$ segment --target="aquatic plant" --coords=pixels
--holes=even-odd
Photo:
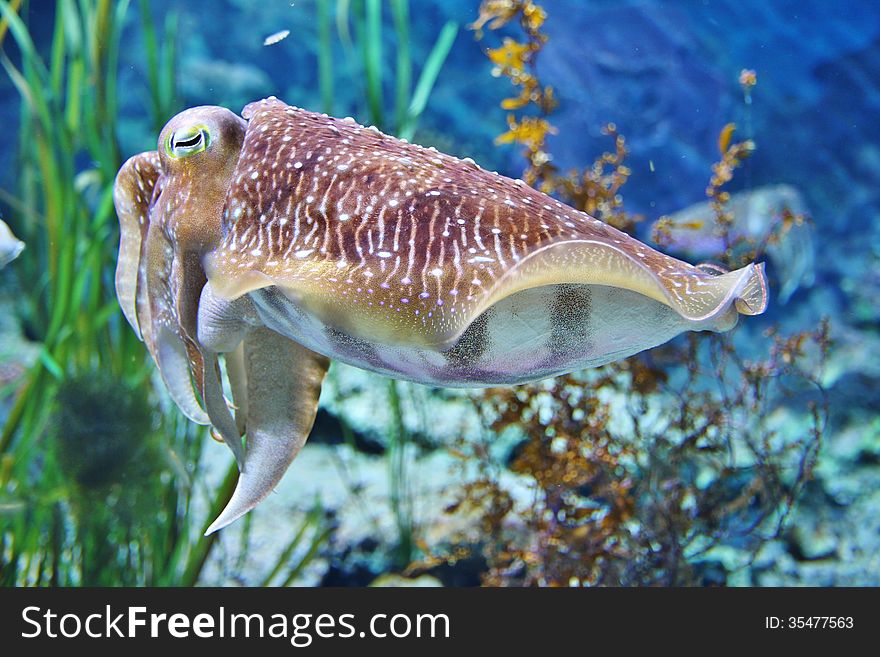
[[[393,0],[389,1],[393,21],[394,69],[384,60],[383,45],[389,42],[383,15],[383,2],[379,0],[337,0],[335,17],[338,36],[343,46],[350,69],[349,85],[363,90],[361,96],[365,102],[368,122],[378,128],[408,140],[412,139],[440,72],[458,33],[458,25],[451,21],[443,25],[422,66],[414,87],[412,83],[414,63],[410,48],[410,10],[408,0]],[[319,48],[318,66],[323,112],[333,114],[334,109],[333,86],[333,52],[329,27],[329,0],[319,0],[317,9]],[[385,96],[384,72],[394,71],[393,101],[389,102]],[[393,106],[393,119],[388,116],[389,105]]]
[[[0,190],[0,199],[9,209],[7,216],[27,243],[26,255],[16,265],[21,293],[16,309],[28,338],[39,346],[39,359],[3,390],[12,402],[0,434],[0,583],[8,585],[136,584],[141,585],[195,584],[217,540],[200,536],[205,524],[195,499],[208,497],[208,513],[218,513],[233,491],[238,469],[232,465],[215,493],[208,495],[195,484],[201,475],[202,432],[170,412],[155,412],[168,402],[156,394],[143,349],[120,315],[113,282],[118,234],[111,193],[120,160],[117,80],[120,40],[126,25],[129,2],[57,0],[49,55],[38,51],[27,25],[28,2],[0,0],[0,63],[22,97],[17,190]],[[176,16],[168,13],[161,33],[154,25],[147,1],[139,3],[145,47],[148,101],[154,124],[163,124],[176,105],[174,47]],[[269,572],[269,581],[299,570],[316,555],[313,539],[322,542],[327,528],[323,518],[310,513]]]
[[[604,125],[603,132],[613,139],[614,150],[602,154],[593,164],[582,171],[572,170],[562,173],[554,163],[547,144],[547,136],[558,133],[550,118],[558,103],[552,86],[543,84],[537,73],[538,56],[549,38],[540,30],[547,18],[546,10],[532,0],[488,0],[481,3],[477,20],[469,26],[479,39],[483,38],[485,26],[495,31],[511,23],[516,24],[523,35],[521,42],[507,35],[500,48],[487,48],[486,55],[495,65],[491,75],[507,77],[519,91],[518,96],[501,100],[501,107],[508,110],[508,130],[496,137],[496,144],[520,144],[526,164],[522,177],[528,184],[546,193],[555,195],[577,208],[633,235],[636,223],[644,218],[624,212],[622,196],[618,192],[632,173],[624,163],[627,153],[625,139],[613,124]]]
[[[806,367],[807,353],[820,354],[829,346],[826,323],[815,331],[784,339],[774,334],[769,353],[762,360],[742,361],[728,342],[688,338],[684,344],[665,347],[656,361],[636,357],[624,363],[519,389],[490,389],[477,403],[489,431],[482,442],[455,444],[455,453],[480,464],[480,474],[447,511],[478,518],[479,532],[464,533],[449,553],[471,545],[488,561],[485,584],[577,585],[724,584],[728,571],[745,565],[767,541],[779,536],[793,504],[811,472],[819,447],[826,412],[820,395],[808,406],[806,426],[794,437],[773,427],[772,414],[792,385],[802,395],[805,383],[819,391],[818,372]],[[490,444],[504,436],[521,440],[507,457],[507,467],[520,477],[527,494],[507,489],[500,475],[506,464]],[[704,565],[718,559],[717,580],[705,579]]]
[[[25,22],[28,4],[0,2],[3,23],[21,58],[19,68],[3,48],[0,61],[22,97],[19,191],[1,193],[28,244],[28,255],[17,268],[25,293],[18,307],[26,335],[40,345],[39,359],[24,375],[0,437],[0,453],[6,466],[1,491],[12,511],[1,515],[3,578],[5,584],[171,583],[189,540],[181,520],[188,510],[189,486],[158,476],[169,464],[164,458],[157,461],[155,479],[141,503],[154,498],[153,513],[133,513],[128,499],[109,483],[119,468],[130,474],[133,450],[150,450],[153,457],[168,449],[191,458],[194,432],[169,417],[161,417],[161,432],[170,438],[159,446],[152,431],[154,419],[146,400],[153,398],[149,372],[135,339],[121,328],[112,283],[116,225],[112,202],[112,184],[121,158],[116,129],[118,120],[117,61],[128,2],[56,2],[53,37],[48,61],[39,54]],[[162,71],[151,69],[154,79],[173,80],[171,60]],[[139,548],[124,540],[118,531],[142,539]],[[125,485],[142,486],[147,478],[130,477]],[[151,31],[151,20],[144,4],[143,19]],[[81,459],[84,454],[96,457],[92,466]],[[108,536],[118,540],[110,555]],[[170,91],[155,107],[170,102]]]
[[[96,391],[84,383],[93,380],[110,387],[107,372],[115,378],[120,408],[141,408],[128,402],[164,402],[154,394],[152,372],[134,335],[121,327],[113,284],[116,239],[111,187],[119,166],[117,72],[120,38],[128,17],[129,2],[57,0],[52,48],[44,60],[27,28],[28,3],[1,1],[0,44],[7,32],[22,61],[19,67],[4,50],[2,64],[22,96],[20,190],[0,190],[0,197],[12,210],[11,219],[30,247],[17,272],[34,292],[23,297],[19,308],[28,337],[40,345],[39,361],[16,383],[3,387],[16,395],[0,436],[4,512],[1,529],[5,583],[195,583],[217,539],[198,539],[199,519],[193,520],[194,483],[201,473],[201,433],[172,413],[155,413],[148,427],[131,416],[131,444],[155,445],[158,512],[136,520],[113,498],[99,518],[77,512],[91,504],[98,493],[79,481],[90,471],[82,461],[72,466],[74,436],[56,441],[58,449],[48,450],[59,416],[71,420],[79,409],[94,411],[94,424],[79,420],[94,431],[94,439],[84,451],[103,463],[112,458],[126,461],[126,446],[101,418],[99,402],[75,405],[75,397]],[[362,77],[365,104],[376,122],[411,138],[458,29],[452,22],[442,27],[413,87],[413,62],[409,47],[409,4],[404,0],[391,3],[393,31],[383,27],[382,2],[336,2],[337,28],[358,86]],[[150,119],[157,132],[178,107],[175,83],[177,14],[169,11],[161,29],[155,26],[147,0],[138,1]],[[389,471],[399,534],[399,562],[408,562],[414,532],[406,469],[406,433],[399,415],[389,435]],[[265,583],[290,582],[315,555],[331,530],[321,514],[310,513],[263,579]],[[332,111],[335,69],[330,34],[330,2],[317,2],[319,86],[326,111]],[[144,546],[124,548],[117,554],[130,566],[124,573],[111,558],[94,558],[100,538],[122,530],[144,535]],[[390,37],[396,41],[393,121],[387,118],[381,44]],[[238,469],[232,464],[211,506],[215,516],[231,494]],[[246,553],[251,524],[246,522],[241,533],[242,556]],[[33,562],[54,566],[34,570]],[[398,389],[388,387],[393,400]]]
[[[815,329],[783,337],[776,328],[767,329],[768,347],[764,355],[747,359],[739,354],[731,338],[718,334],[690,335],[651,352],[590,371],[512,389],[490,389],[475,401],[489,431],[478,443],[462,441],[452,448],[464,464],[475,461],[480,472],[446,511],[475,518],[475,526],[446,547],[421,546],[429,556],[410,568],[415,573],[477,553],[489,564],[482,581],[491,585],[560,585],[726,584],[729,572],[747,565],[764,543],[778,536],[816,460],[828,410],[820,378],[829,346],[828,324],[824,320]],[[640,219],[625,212],[620,191],[628,176],[625,144],[612,125],[606,131],[614,138],[615,151],[601,156],[583,172],[558,173],[545,144],[546,135],[551,133],[552,89],[540,83],[534,62],[547,37],[539,32],[547,13],[531,0],[485,0],[473,28],[494,30],[515,21],[527,37],[522,43],[507,36],[501,49],[487,51],[498,73],[523,90],[518,97],[501,102],[509,110],[536,109],[537,116],[510,115],[508,131],[497,141],[523,144],[527,165],[525,180],[631,232]],[[720,138],[722,158],[714,167],[708,190],[719,231],[729,230],[728,194],[723,188],[755,146],[751,141],[731,144],[732,129],[726,128]],[[795,393],[801,401],[803,423],[792,435],[774,424],[773,413]],[[759,255],[758,248],[737,248],[727,239],[727,248],[716,256],[721,266],[732,267],[742,255],[750,261]],[[493,445],[501,435],[521,440],[506,464]],[[518,475],[519,486],[512,488],[501,475],[507,467]],[[785,239],[784,230],[777,230],[773,239]]]

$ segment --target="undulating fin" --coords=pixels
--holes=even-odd
[[[731,270],[716,263],[708,262],[703,262],[695,265],[696,268],[704,272],[714,275],[721,275],[729,273]]]
[[[150,204],[158,178],[161,174],[161,166],[157,152],[146,152],[131,157],[121,168],[116,178],[114,189],[114,201],[120,225],[120,244],[115,279],[117,297],[125,317],[139,338],[143,340],[141,325],[136,302],[141,261],[142,245],[146,239],[149,223]]]
[[[764,262],[747,266],[743,271],[753,268],[742,280],[740,289],[736,292],[736,309],[740,314],[749,315],[757,315],[763,313],[766,309],[768,301],[767,283],[764,271]]]
[[[750,315],[763,313],[767,303],[767,290],[763,264],[750,264],[738,270],[722,273],[720,268],[695,267],[640,244],[628,251],[599,240],[569,240],[549,245],[533,252],[507,271],[494,285],[473,314],[477,315],[496,302],[520,290],[546,285],[569,284],[585,284],[604,285],[631,290],[669,306],[685,320],[706,329],[727,330],[736,320],[736,312]]]
[[[328,359],[266,328],[259,328],[248,334],[244,341],[243,350],[247,389],[247,433],[244,466],[234,493],[225,509],[206,531],[206,535],[225,527],[252,509],[274,489],[306,441],[315,419],[321,385],[329,363]]]

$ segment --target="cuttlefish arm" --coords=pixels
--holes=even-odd
[[[161,173],[161,167],[157,152],[145,152],[130,158],[123,166],[117,175],[114,190],[114,200],[120,224],[120,242],[115,279],[117,298],[124,315],[139,339],[144,340],[140,322],[149,325],[149,318],[144,316],[145,287],[141,287],[140,318],[138,310],[138,287],[144,285],[141,263],[143,246],[146,241],[149,228],[150,205]]]
[[[243,468],[233,495],[227,506],[205,533],[209,534],[223,528],[252,509],[274,489],[305,443],[315,420],[322,381],[329,365],[329,360],[266,328],[259,328],[244,340],[244,361],[246,373],[248,408],[246,449]]]
[[[227,352],[227,367],[236,403],[246,411],[246,450],[239,480],[233,495],[223,512],[207,529],[206,535],[225,527],[252,509],[274,489],[305,443],[314,423],[322,382],[329,365],[328,359],[258,324],[258,320],[249,298],[245,297],[229,302],[214,296],[208,283],[202,292],[199,320],[199,342],[212,351]]]
[[[239,344],[235,349],[225,355],[226,370],[234,403],[234,417],[239,434],[244,435],[246,431],[246,420],[248,411],[247,388],[247,383],[244,356],[244,344]]]
[[[185,287],[175,281],[181,274],[179,266],[167,255],[171,246],[162,229],[162,221],[151,221],[156,213],[154,201],[161,196],[163,172],[158,152],[146,152],[131,157],[118,172],[114,188],[114,200],[120,225],[120,242],[115,279],[117,296],[124,315],[138,337],[145,342],[174,401],[188,418],[199,424],[208,424],[210,419],[200,405],[190,379],[190,372],[202,373],[203,367],[201,356],[195,344],[189,340],[180,324],[177,309],[180,303],[175,290]]]
[[[119,171],[114,190],[114,199],[120,223],[120,247],[116,273],[116,292],[124,315],[139,338],[144,341],[174,402],[189,419],[199,424],[213,424],[239,462],[243,464],[244,452],[239,432],[223,397],[216,355],[204,352],[195,339],[198,300],[205,278],[196,254],[184,252],[174,239],[173,218],[162,215],[162,196],[167,184],[164,178],[160,158],[154,151],[131,157]]]

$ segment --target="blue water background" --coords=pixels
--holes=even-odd
[[[623,190],[627,208],[651,220],[704,199],[711,166],[718,158],[718,133],[731,120],[738,125],[735,139],[752,137],[758,148],[730,185],[732,191],[788,182],[801,192],[812,217],[817,245],[815,286],[800,289],[784,307],[773,295],[766,317],[748,319],[735,337],[746,351],[765,352],[770,341],[760,335],[763,328],[779,320],[790,330],[813,328],[821,315],[830,316],[836,342],[830,359],[834,376],[829,381],[833,412],[826,446],[841,442],[844,428],[856,426],[855,437],[873,439],[875,459],[880,398],[880,144],[880,3],[867,0],[686,0],[663,2],[656,0],[542,0],[549,18],[542,29],[550,36],[537,64],[542,83],[552,85],[561,104],[550,119],[558,130],[548,146],[560,168],[584,168],[612,144],[601,128],[612,121],[627,138],[632,176]],[[153,0],[150,5],[160,24],[170,11],[178,13],[180,30],[178,79],[182,107],[218,103],[238,112],[247,102],[273,94],[294,105],[320,111],[314,0]],[[525,166],[517,146],[496,146],[492,140],[507,127],[499,101],[516,93],[506,79],[493,77],[483,49],[499,45],[503,35],[522,36],[512,28],[477,41],[465,26],[477,17],[478,0],[411,1],[411,46],[416,77],[440,29],[450,19],[462,26],[425,111],[415,139],[516,178]],[[120,59],[120,139],[124,156],[155,148],[156,136],[149,113],[144,40],[136,6],[132,1]],[[837,486],[838,472],[828,467],[815,494],[840,534],[851,533],[863,556],[877,554],[877,486],[854,477]],[[6,75],[0,75],[0,188],[15,190],[20,98]],[[332,24],[336,73],[333,114],[370,121],[356,62],[348,61]],[[833,564],[847,575],[828,574],[798,582],[877,584],[876,566],[867,581],[860,569],[866,560],[843,551]],[[28,18],[39,52],[49,53],[55,1],[33,0]],[[390,10],[385,6],[386,112],[392,113],[394,49]],[[758,82],[748,106],[737,78],[743,68],[756,70]],[[875,501],[857,508],[843,524],[837,514],[861,494]],[[288,29],[291,35],[274,45],[263,46],[265,36]],[[857,448],[853,448],[848,468],[859,470]],[[8,35],[5,46],[17,63]],[[11,224],[17,217],[4,207]]]

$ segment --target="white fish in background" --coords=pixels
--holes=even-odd
[[[734,217],[730,238],[746,237],[759,243],[766,239],[781,219],[786,209],[796,215],[809,215],[799,190],[789,185],[780,184],[766,186],[730,195],[729,209]],[[772,263],[779,281],[779,301],[785,303],[798,288],[811,286],[814,281],[815,253],[811,222],[805,222],[791,226],[780,240],[769,243],[765,252]],[[685,254],[691,258],[712,258],[724,249],[721,238],[715,231],[714,213],[708,201],[688,207],[669,216],[670,223],[664,225],[663,232],[668,233],[670,240],[666,248],[674,253]]]
[[[2,268],[19,256],[25,246],[24,242],[15,237],[8,225],[4,221],[0,220],[0,268]]]
[[[263,45],[266,46],[273,45],[281,41],[290,35],[290,30],[283,30],[272,34],[268,36],[264,39]]]

